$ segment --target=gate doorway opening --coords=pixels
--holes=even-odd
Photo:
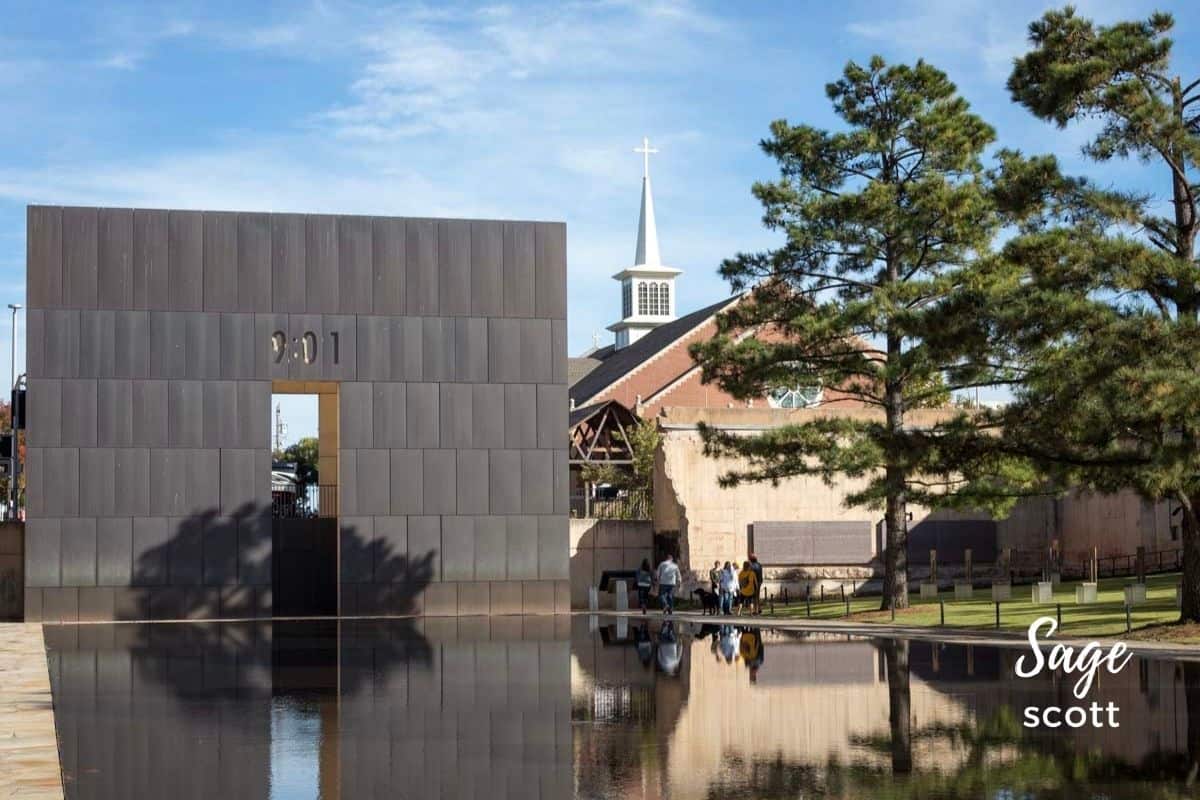
[[[276,380],[272,384],[271,420],[272,442],[272,576],[274,616],[335,616],[338,612],[337,586],[338,566],[338,383]]]

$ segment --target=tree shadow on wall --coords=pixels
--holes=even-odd
[[[412,557],[394,544],[350,524],[337,529],[337,520],[272,519],[269,506],[248,502],[224,517],[215,508],[178,519],[135,520],[135,553],[131,586],[116,603],[115,617],[124,620],[190,620],[189,624],[136,625],[128,644],[141,675],[182,695],[228,691],[336,691],[340,675],[342,691],[351,693],[411,664],[427,667],[432,657],[420,623],[412,619],[278,619],[280,599],[296,608],[312,602],[302,594],[324,594],[335,611],[337,588],[354,593],[357,608],[368,592],[379,599],[369,613],[401,616],[419,610],[419,598],[432,580],[435,551]],[[344,577],[358,578],[359,582],[339,582],[336,570],[339,537]]]
[[[268,505],[250,502],[223,516],[215,508],[180,518],[135,519],[133,532],[135,548],[131,587],[119,595],[113,614],[119,620],[239,619],[278,616],[336,616],[340,589],[343,615],[405,616],[419,612],[421,597],[433,578],[435,550],[411,556],[391,541],[346,523],[339,530],[335,519],[274,519]]]

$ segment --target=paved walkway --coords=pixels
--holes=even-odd
[[[714,617],[695,612],[680,611],[673,615],[673,619],[703,624],[743,624],[766,628],[800,631],[814,631],[866,636],[901,637],[911,639],[1007,647],[1028,648],[1027,634],[1022,632],[988,631],[833,620],[802,620],[773,618],[768,614],[756,617],[744,616]],[[1200,661],[1200,646],[1130,640],[1111,637],[1095,639],[1056,636],[1050,642],[1080,647],[1091,641],[1097,641],[1106,649],[1118,641],[1124,641],[1129,651],[1146,656]],[[603,610],[596,613],[602,616],[623,616],[640,619],[644,616],[638,611],[622,612]],[[653,618],[662,618],[662,613],[656,611],[646,615]]]
[[[0,628],[0,800],[60,800],[64,797],[44,639],[41,624],[1,623]]]

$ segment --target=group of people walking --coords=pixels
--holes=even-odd
[[[718,598],[720,612],[726,615],[732,615],[736,606],[738,616],[745,611],[752,614],[761,614],[762,567],[752,552],[738,571],[732,561],[725,561],[723,568],[717,560],[709,574],[712,593]],[[636,574],[636,584],[639,606],[642,612],[646,613],[652,588],[657,584],[659,601],[665,614],[673,614],[676,590],[682,582],[681,572],[672,555],[668,554],[652,573],[649,559],[644,559]]]
[[[650,594],[654,585],[658,584],[658,595],[660,604],[665,614],[673,614],[674,606],[674,592],[682,581],[681,573],[672,555],[668,554],[660,564],[656,571],[652,572],[649,560],[644,558],[636,574],[636,583],[639,606],[642,612],[646,614]]]
[[[761,614],[762,608],[761,598],[762,578],[762,568],[755,555],[751,553],[747,560],[743,561],[741,569],[737,570],[734,562],[726,561],[722,567],[720,561],[715,561],[709,575],[711,590],[718,598],[720,611],[725,615],[732,615],[736,606],[738,616],[747,610],[752,614]]]

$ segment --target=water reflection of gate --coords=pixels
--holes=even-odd
[[[570,797],[573,783],[569,696],[570,674],[567,617],[392,620],[49,626],[46,637],[68,800],[144,797],[204,798],[321,797],[327,800],[408,797]],[[290,776],[290,788],[277,781]]]
[[[573,719],[585,721],[614,722],[620,721],[639,722],[647,722],[655,719],[656,702],[653,690],[646,686],[596,686],[591,697],[590,709],[586,712],[573,708]]]

